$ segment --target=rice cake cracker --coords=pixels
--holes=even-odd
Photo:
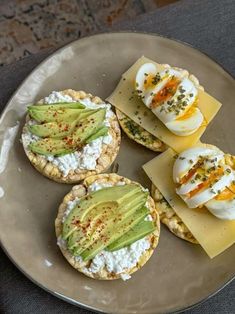
[[[84,180],[82,184],[74,186],[70,192],[64,197],[63,201],[59,207],[57,217],[55,221],[55,227],[56,235],[57,239],[61,239],[61,237],[63,226],[63,218],[69,202],[86,195],[89,194],[88,191],[89,186],[94,183],[101,184],[105,184],[116,185],[121,182],[127,184],[134,183],[140,185],[139,183],[130,180],[124,177],[111,173],[113,174],[106,174],[94,175],[89,177]],[[61,251],[64,256],[71,265],[77,270],[81,272],[87,276],[95,279],[104,280],[112,280],[122,278],[122,273],[111,273],[104,267],[96,273],[89,271],[89,267],[92,261],[92,260],[84,262],[80,259],[76,259],[70,252],[67,248],[65,243],[59,245]],[[130,269],[126,270],[125,274],[130,275],[135,272],[143,266],[149,259],[153,253],[158,244],[160,233],[160,221],[158,213],[155,208],[154,200],[149,196],[147,202],[152,218],[156,223],[156,230],[152,233],[146,237],[150,244],[150,248],[145,251],[141,256],[138,261],[136,265]]]
[[[120,110],[116,109],[116,114],[120,125],[122,129],[129,138],[151,150],[157,152],[162,152],[166,150],[167,146],[160,140],[140,126],[123,113]]]
[[[178,237],[192,243],[197,244],[198,244],[198,242],[194,237],[190,231],[181,219],[175,212],[169,204],[165,199],[161,193],[154,184],[152,184],[151,191],[151,195],[155,202],[156,208],[158,212],[160,217],[160,221],[167,226],[170,231]],[[229,154],[225,154],[225,158],[226,162],[229,166],[235,170],[235,156]]]
[[[167,145],[161,140],[152,134],[147,131],[142,127],[135,122],[130,118],[123,113],[123,112],[116,108],[116,114],[119,122],[122,129],[129,138],[151,150],[157,152],[162,152],[166,150],[167,149]],[[197,88],[203,91],[204,87],[200,84],[198,79],[192,74],[190,74],[187,70],[177,67],[172,67],[171,68],[169,64],[162,64],[162,66],[166,69],[172,68],[176,70],[181,71],[185,74],[183,75],[186,76],[194,83]]]
[[[78,168],[74,170],[71,169],[68,174],[64,176],[62,171],[59,168],[59,167],[50,161],[49,162],[45,156],[33,152],[28,149],[26,142],[22,136],[22,139],[24,150],[32,165],[42,174],[52,180],[62,183],[76,183],[82,180],[88,176],[100,173],[106,171],[114,161],[116,157],[120,147],[121,138],[121,134],[120,129],[116,115],[114,113],[108,120],[110,125],[109,129],[109,133],[112,137],[111,143],[107,144],[102,144],[102,150],[100,155],[96,161],[96,166],[94,170],[80,169]],[[69,96],[75,101],[83,100],[88,99],[93,103],[98,105],[106,103],[98,97],[90,94],[83,91],[75,91],[71,89],[69,89],[59,92],[64,96]],[[23,137],[27,132],[27,123],[30,119],[28,114],[26,118],[26,123],[23,129]],[[45,104],[43,99],[38,102],[38,104]]]
[[[197,241],[187,227],[165,199],[158,189],[152,184],[151,191],[151,195],[154,200],[156,208],[158,212],[160,217],[160,221],[167,226],[170,231],[178,237],[192,243],[198,243]]]

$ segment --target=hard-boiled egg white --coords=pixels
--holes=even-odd
[[[187,112],[196,100],[198,93],[197,89],[196,89],[191,81],[187,78],[183,78],[183,79],[179,85],[175,93],[171,98],[169,102],[169,100],[163,102],[160,106],[152,107],[152,110],[159,119],[164,123],[165,123],[178,119],[187,113]],[[180,91],[184,91],[183,93]]]
[[[189,208],[196,208],[202,206],[206,206],[210,212],[220,219],[235,219],[235,171],[230,166],[226,164],[224,153],[215,146],[211,145],[207,147],[200,146],[188,149],[179,155],[173,167],[173,179],[177,184],[176,193],[185,201]]]
[[[152,63],[146,63],[139,68],[136,77],[136,89],[138,94],[146,106],[151,109],[154,114],[162,121],[171,132],[179,136],[186,136],[193,133],[202,125],[204,118],[199,109],[195,106],[198,94],[198,88],[193,81],[188,78],[188,73],[182,70],[169,67],[162,71],[157,72],[157,66]],[[195,107],[192,111],[191,107],[193,106]]]
[[[175,134],[179,136],[185,136],[193,134],[201,125],[204,119],[204,118],[201,112],[198,108],[194,108],[194,110],[190,111],[190,113],[184,117],[182,117],[173,121],[168,122],[165,124],[170,131]]]
[[[173,171],[173,179],[175,183],[180,183],[181,180],[189,171],[191,169],[197,164],[200,159],[206,160],[205,164],[209,163],[211,159],[212,161],[213,159],[213,165],[218,165],[218,161],[219,163],[223,158],[224,160],[224,153],[216,147],[211,145],[209,146],[208,144],[208,147],[205,147],[197,146],[186,150],[180,154],[179,155],[174,164]]]
[[[217,182],[212,184],[213,185],[204,189],[202,186],[202,192],[201,190],[193,196],[191,197],[185,197],[185,201],[187,204],[189,208],[195,208],[205,204],[207,202],[215,197],[218,193],[218,191],[223,191],[226,187],[231,185],[232,182],[235,178],[234,173],[227,174],[225,174],[219,178]]]
[[[230,200],[219,200],[213,199],[207,202],[205,205],[210,212],[215,216],[220,219],[230,220],[234,220],[235,218],[235,198],[234,198]]]
[[[157,73],[157,68],[155,64],[151,63],[144,63],[139,69],[136,75],[135,83],[135,87],[138,93],[138,96],[142,97],[144,103],[149,96],[151,92],[155,85],[153,85],[153,80]]]

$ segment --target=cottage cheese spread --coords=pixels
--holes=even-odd
[[[95,182],[91,184],[88,188],[88,192],[92,192],[100,190],[104,188],[110,187],[114,186],[114,184],[108,183],[99,183]],[[120,181],[115,184],[116,185],[125,185],[125,182],[121,181]]]
[[[150,248],[150,244],[147,238],[143,238],[133,243],[129,246],[118,250],[113,252],[109,252],[104,250],[102,251],[94,257],[88,270],[93,273],[100,271],[103,267],[107,267],[108,272],[112,273],[113,272],[117,274],[122,273],[127,274],[128,270],[134,267],[138,262],[143,253]]]
[[[113,252],[109,252],[104,250],[95,256],[92,260],[89,268],[84,269],[85,272],[97,273],[105,267],[111,273],[121,274],[121,277],[124,281],[129,279],[132,277],[127,272],[136,265],[144,252],[150,248],[150,244],[147,237],[145,237],[133,243],[129,246]],[[100,189],[113,186],[114,184],[108,183],[101,183],[93,182],[88,188],[88,192],[98,191]],[[63,217],[62,221],[64,222],[66,218],[69,214],[72,209],[79,203],[79,197],[74,200],[69,202]],[[66,248],[66,242],[60,236],[57,240],[57,244],[61,247]],[[119,180],[115,185],[125,185],[125,182]],[[76,256],[75,259],[80,262],[82,262],[82,258],[80,256]],[[148,220],[152,219],[151,215],[148,215]]]
[[[64,213],[62,220],[62,222],[64,222],[71,211],[79,202],[80,200],[81,199],[76,197],[73,201],[69,201],[67,204],[67,207]]]
[[[89,170],[94,170],[97,164],[97,160],[100,156],[102,151],[103,144],[109,145],[112,141],[111,133],[107,135],[98,138],[86,145],[79,151],[61,156],[62,157],[46,156],[47,160],[51,162],[60,169],[64,176],[67,176],[70,170],[80,169]],[[89,109],[102,108],[106,108],[106,115],[104,125],[110,127],[109,119],[114,115],[109,104],[96,104],[92,102],[89,98],[86,98],[78,101],[83,104]],[[53,91],[49,96],[44,99],[44,103],[48,104],[62,102],[73,102],[77,101],[68,96],[63,94],[59,92]],[[31,143],[39,139],[40,138],[29,132],[27,132],[22,135],[22,139],[23,143],[26,148]],[[27,123],[30,125],[34,124],[35,120],[31,120]]]

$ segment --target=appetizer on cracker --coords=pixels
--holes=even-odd
[[[162,222],[176,235],[181,238],[193,243],[199,243],[211,258],[219,254],[235,243],[235,157],[225,153],[215,146],[207,144],[199,143],[177,155],[173,150],[169,149],[143,166],[146,173],[152,181],[152,196],[154,200]]]
[[[59,208],[58,215],[55,222],[56,234],[58,240],[58,244],[63,254],[68,261],[74,268],[88,276],[96,279],[111,280],[121,278],[125,280],[130,278],[130,275],[142,267],[149,259],[157,246],[160,232],[159,216],[155,208],[155,204],[148,191],[139,184],[128,179],[114,174],[101,174],[86,178],[82,184],[73,187],[72,191],[65,196],[62,203]]]
[[[195,76],[189,75],[188,71],[173,67],[166,64],[157,65],[152,62],[142,64],[138,70],[135,79],[135,88],[138,95],[142,100],[146,107],[150,109],[162,122],[171,132],[179,136],[187,136],[194,133],[202,124],[204,120],[204,117],[197,105],[198,99],[198,91],[200,87],[203,90]]]
[[[221,150],[216,147],[211,145],[201,147],[200,146],[191,148],[181,153],[174,163],[173,172],[173,179],[176,185],[176,193],[182,198],[189,208],[196,208],[204,206],[215,216],[220,219],[231,220],[235,220],[235,177],[234,164],[231,165],[232,156],[228,157]]]
[[[136,61],[122,76],[119,83],[114,91],[107,99],[116,109],[119,121],[123,129],[131,138],[147,147],[156,151],[164,151],[167,146],[178,152],[180,152],[197,143],[209,124],[217,113],[221,106],[217,100],[204,91],[197,78],[186,70],[166,64],[158,63],[143,56]],[[126,116],[145,131],[144,140],[137,134],[133,135],[119,117],[120,112]]]
[[[60,92],[53,92],[47,97],[35,104],[29,106],[27,112],[28,113],[22,135],[22,141],[25,152],[33,166],[42,174],[56,181],[66,183],[72,183],[77,182],[90,175],[99,173],[105,171],[112,163],[116,157],[120,144],[120,130],[117,119],[110,106],[99,98],[86,93],[82,91],[77,92],[70,89]]]

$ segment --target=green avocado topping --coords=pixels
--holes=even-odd
[[[33,125],[28,125],[28,131],[40,138],[36,141],[31,143],[28,147],[32,152],[44,155],[48,155],[59,156],[73,152],[87,143],[107,134],[109,129],[104,124],[106,109],[104,108],[90,109],[86,109],[85,106],[77,102],[72,103],[58,103],[46,105],[32,105],[28,107],[28,115],[38,123]]]
[[[63,225],[62,238],[67,241],[68,250],[75,256],[81,256],[84,261],[90,260],[101,251],[105,249],[110,251],[114,251],[127,246],[153,232],[156,228],[154,221],[144,221],[145,217],[150,214],[150,210],[145,206],[149,193],[145,191],[137,184],[128,184],[121,186],[115,186],[106,188],[93,192],[82,198],[78,204],[74,207],[66,219]]]

